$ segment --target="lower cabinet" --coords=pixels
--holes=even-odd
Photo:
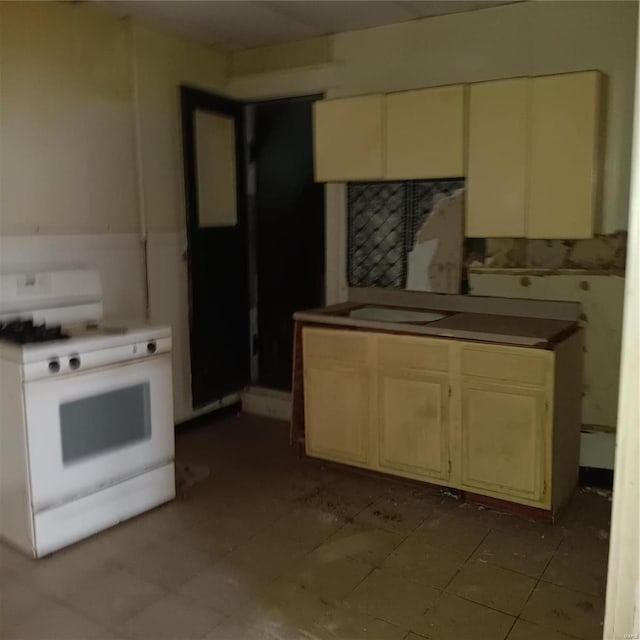
[[[445,373],[431,373],[398,369],[379,369],[377,391],[378,399],[378,465],[381,470],[426,479],[447,480],[450,474],[449,428],[449,376]]]
[[[550,426],[546,413],[545,390],[538,388],[529,388],[511,384],[464,378],[462,384],[461,441],[461,452],[462,488],[482,493],[491,492],[496,495],[518,497],[540,502],[545,492],[544,465],[545,456],[544,445]]]
[[[555,511],[569,499],[577,483],[579,453],[582,351],[582,334],[578,331],[550,350],[469,342],[435,338],[304,327],[303,336],[305,424],[306,451],[310,455],[387,473],[459,488],[465,491]]]

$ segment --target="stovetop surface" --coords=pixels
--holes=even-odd
[[[162,325],[130,324],[98,324],[94,322],[71,324],[39,324],[40,320],[24,324],[21,318],[19,325],[14,324],[15,319],[0,320],[0,359],[22,363],[80,354],[128,345],[138,344],[138,348],[143,348],[148,341],[171,337],[171,326]]]

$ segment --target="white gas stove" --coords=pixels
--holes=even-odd
[[[40,557],[175,497],[170,327],[102,325],[102,296],[99,278],[95,271],[77,270],[26,274],[0,275],[0,502],[0,536],[33,556]]]

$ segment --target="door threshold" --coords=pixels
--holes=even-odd
[[[241,393],[242,410],[246,413],[290,421],[291,417],[292,397],[292,392],[256,386],[251,386]]]

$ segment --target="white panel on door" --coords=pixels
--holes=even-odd
[[[195,137],[199,227],[216,227],[235,226],[237,222],[236,159],[235,146],[235,123],[234,118],[206,111],[195,110]]]

